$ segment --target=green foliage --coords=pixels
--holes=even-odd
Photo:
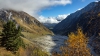
[[[1,44],[2,46],[6,47],[7,50],[13,51],[17,51],[18,50],[20,46],[24,46],[24,44],[20,36],[21,34],[21,27],[19,26],[20,27],[16,27],[16,24],[14,22],[10,21],[7,22],[7,23],[3,25],[2,37]]]

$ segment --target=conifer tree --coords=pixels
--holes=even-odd
[[[2,46],[6,47],[7,50],[13,51],[17,51],[18,50],[20,46],[24,45],[24,44],[20,36],[21,34],[21,27],[19,26],[20,27],[16,27],[16,24],[14,22],[10,21],[7,22],[7,23],[3,25],[2,37],[1,44]]]

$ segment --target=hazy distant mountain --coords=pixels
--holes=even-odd
[[[44,26],[51,30],[55,27],[56,24],[57,26],[57,23],[43,23]]]
[[[0,12],[0,24],[1,28],[0,26],[1,29],[2,27],[3,22],[8,22],[6,21],[11,20],[15,22],[16,22],[16,24],[21,26],[23,28],[23,32],[27,32],[39,35],[52,34],[52,32],[41,24],[38,20],[26,13],[22,11],[17,11],[11,10],[1,9]]]

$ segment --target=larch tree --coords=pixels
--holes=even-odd
[[[84,35],[82,30],[83,29],[79,28],[76,33],[71,32],[68,36],[68,39],[65,41],[66,45],[62,47],[61,48],[62,53],[60,54],[53,53],[53,56],[92,56],[90,50],[87,45],[88,43],[88,37],[87,39],[85,33]]]
[[[67,46],[66,47],[62,47],[61,49],[63,52],[62,51],[63,54],[61,55],[66,56],[91,56],[91,54],[90,50],[87,46],[88,42],[88,38],[87,40],[85,33],[84,35],[83,32],[81,28],[79,28],[76,33],[73,33],[73,32],[68,35],[69,38],[67,40]]]

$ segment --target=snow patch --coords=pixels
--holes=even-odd
[[[5,10],[4,12],[7,14],[9,13]]]
[[[24,17],[24,21],[27,21],[25,19]]]
[[[33,19],[33,23],[36,23],[34,21]]]
[[[10,20],[12,15],[12,13],[10,11],[8,19]]]

